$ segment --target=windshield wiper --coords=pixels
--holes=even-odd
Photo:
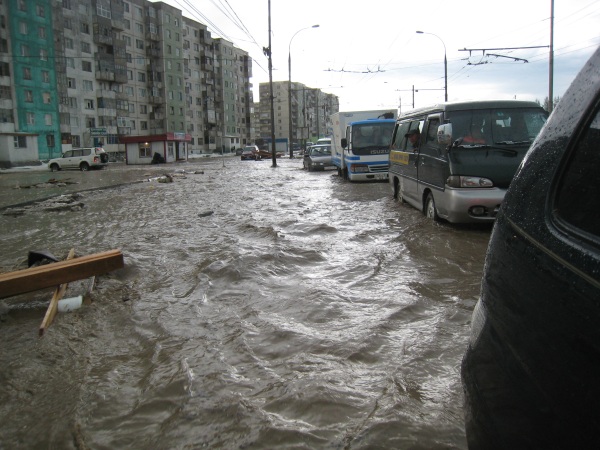
[[[486,144],[464,144],[460,143],[462,144],[456,144],[452,147],[459,148],[475,149],[486,148],[490,148],[490,145]]]
[[[530,140],[514,141],[510,140],[506,140],[504,141],[496,142],[493,144],[500,145],[511,145],[528,144],[532,142]]]

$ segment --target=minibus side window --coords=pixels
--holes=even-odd
[[[425,144],[422,148],[421,152],[429,155],[437,157],[441,154],[439,145],[437,141],[437,130],[440,124],[440,120],[436,117],[428,120],[427,127],[427,131],[425,139]]]
[[[399,150],[403,151],[406,147],[406,142],[407,140],[404,135],[408,132],[409,128],[410,122],[404,122],[399,124],[396,128],[396,133],[394,137],[394,141],[392,143],[392,150]]]

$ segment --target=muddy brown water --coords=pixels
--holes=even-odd
[[[147,167],[112,166],[101,172],[45,172],[0,174],[1,271],[22,267],[30,249],[47,249],[62,259],[72,247],[79,256],[117,248],[124,254],[126,268],[100,276],[90,294],[88,279],[70,284],[67,296],[84,295],[85,304],[77,311],[59,314],[43,338],[37,334],[53,289],[0,299],[0,448],[143,448],[348,448],[466,448],[459,369],[469,334],[470,315],[477,299],[490,227],[463,227],[432,223],[416,210],[393,201],[387,183],[350,184],[332,173],[303,172],[300,159],[282,159],[274,169],[270,162],[209,158],[171,166]],[[47,208],[35,203],[15,209],[6,206],[79,191],[75,208]],[[51,178],[71,178],[76,184],[18,189],[14,187],[42,183]],[[159,183],[156,178],[165,172],[176,173],[173,183]]]

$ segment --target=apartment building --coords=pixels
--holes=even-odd
[[[9,166],[56,157],[69,148],[102,144],[106,150],[116,157],[125,153],[126,144],[139,143],[138,164],[152,157],[148,142],[164,142],[175,159],[185,159],[192,153],[227,152],[252,140],[252,94],[251,89],[252,61],[247,52],[222,39],[213,39],[205,25],[184,16],[181,10],[165,3],[135,0],[0,0],[0,165]]]
[[[289,102],[290,96],[292,101],[292,135],[293,144],[299,144],[303,145],[308,141],[315,142],[319,137],[332,135],[332,125],[329,119],[330,115],[339,111],[339,100],[337,96],[324,92],[317,88],[310,88],[301,83],[291,82],[291,97],[289,93],[288,81],[273,82],[273,100],[275,139],[279,140],[284,139],[289,140],[290,133]],[[258,115],[259,137],[265,139],[271,139],[270,83],[259,83],[260,110]]]

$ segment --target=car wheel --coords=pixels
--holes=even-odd
[[[88,163],[84,162],[83,161],[80,165],[80,170],[83,171],[87,171],[89,170],[89,166]]]
[[[437,213],[435,202],[433,196],[430,191],[430,193],[428,193],[425,205],[425,211],[426,217],[427,217],[434,220],[435,221],[439,221],[440,219]]]
[[[56,165],[55,163],[53,164],[51,164],[50,169],[52,172],[56,172],[60,170],[60,168],[57,163]]]

